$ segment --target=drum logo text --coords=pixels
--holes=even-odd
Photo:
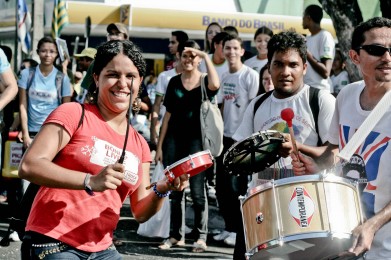
[[[313,201],[312,199],[304,187],[298,186],[296,187],[295,187],[289,203],[289,211],[292,216],[298,225],[303,228],[309,227],[315,210],[315,206]]]

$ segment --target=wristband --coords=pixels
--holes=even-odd
[[[156,183],[153,187],[153,190],[155,193],[159,198],[163,198],[168,196],[170,195],[172,191],[170,190],[165,193],[160,193],[157,189],[157,185]]]
[[[87,173],[84,180],[84,188],[87,193],[91,196],[94,196],[95,195],[90,185],[89,185],[91,174]]]

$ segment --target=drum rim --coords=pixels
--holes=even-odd
[[[232,162],[228,163],[226,162],[228,158],[227,157],[237,149],[239,145],[240,145],[244,142],[257,136],[265,135],[269,138],[265,138],[270,141],[277,142],[277,140],[282,143],[284,140],[283,133],[280,132],[276,130],[261,130],[263,131],[258,131],[243,139],[239,141],[237,141],[227,149],[227,150],[224,154],[223,159],[223,163],[227,169],[231,168],[232,166],[231,167]],[[280,159],[282,157],[277,154],[276,152],[276,158],[277,158],[273,163],[269,164],[266,163],[266,166],[263,168],[267,168],[269,167]],[[263,169],[258,169],[257,171],[253,170],[247,172],[246,175],[250,175],[255,173]],[[228,170],[229,175],[230,174],[234,174],[234,170]],[[275,134],[279,134],[281,136],[271,136]]]
[[[243,203],[250,197],[258,193],[271,188],[274,186],[276,187],[285,185],[289,184],[302,183],[312,181],[320,181],[336,183],[347,185],[354,189],[355,187],[353,181],[347,178],[342,177],[331,174],[325,175],[321,172],[316,174],[299,176],[294,176],[276,180],[273,179],[265,182],[265,183],[259,185],[248,190],[246,197]]]
[[[197,158],[203,155],[208,154],[211,156],[211,155],[210,150],[205,150],[187,156],[174,163],[173,164],[166,167],[166,170],[171,170],[177,166],[189,160],[190,160],[191,157],[196,158]],[[211,162],[212,160],[210,156],[210,158]]]
[[[261,130],[263,131],[258,131],[243,139],[239,141],[237,141],[229,148],[225,154],[228,154],[228,152],[235,148],[236,148],[236,146],[243,142],[243,141],[255,136],[257,136],[261,134],[274,133],[272,134],[278,133],[282,133],[276,130]]]
[[[329,237],[331,241],[332,240],[335,239],[330,231],[317,231],[315,232],[311,232],[296,234],[285,236],[281,236],[281,239],[275,238],[268,241],[264,243],[257,245],[254,247],[246,251],[246,254],[253,255],[254,255],[259,252],[261,252],[267,249],[271,249],[275,248],[279,246],[283,246],[284,244],[285,243],[299,240],[317,238],[325,238]],[[348,233],[340,232],[347,235],[344,237],[340,237],[338,238],[345,239],[350,239],[352,233]],[[263,245],[266,245],[266,247],[262,249],[259,250],[258,247]]]

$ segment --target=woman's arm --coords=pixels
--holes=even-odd
[[[150,177],[149,173],[150,169],[150,163],[143,163],[143,173],[141,183],[136,192],[135,192],[130,196],[131,204],[132,214],[139,223],[145,222],[156,213],[160,210],[163,204],[165,197],[159,197],[152,189],[148,190],[145,188],[150,186]],[[172,183],[168,183],[165,179],[161,180],[156,183],[156,189],[160,194],[164,194],[171,190],[180,191],[187,187],[189,184],[187,174],[183,174],[175,179]]]
[[[66,130],[60,125],[52,123],[44,124],[34,140],[34,142],[27,150],[19,166],[19,176],[24,179],[28,180],[39,185],[55,188],[62,188],[80,190],[84,190],[84,183],[87,173],[72,170],[59,166],[52,162],[53,158],[69,143],[70,136]],[[91,176],[89,184],[93,191],[103,191],[109,189],[115,189],[120,186],[124,177],[124,165],[117,163],[103,168],[99,174]]]
[[[32,141],[30,138],[29,134],[28,123],[28,117],[27,108],[28,110],[27,103],[27,93],[25,89],[21,88],[19,88],[19,111],[21,128],[22,138],[21,142],[23,142],[24,147],[27,148],[29,147]]]
[[[194,49],[196,48],[185,47],[184,53],[185,52],[194,52],[194,53],[205,61],[208,77],[208,89],[212,91],[219,89],[220,85],[220,81],[216,70],[214,66],[207,53],[204,52],[200,50]]]

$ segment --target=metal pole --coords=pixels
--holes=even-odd
[[[20,62],[18,58],[19,50],[18,32],[18,3],[19,2],[15,1],[15,31],[14,54],[14,64],[13,69],[14,67],[14,72],[18,72],[20,66]]]
[[[34,31],[33,29],[32,44],[32,55],[35,60],[39,61],[39,57],[35,51],[37,48],[38,41],[44,36],[44,12],[45,8],[44,4],[44,0],[34,0],[33,11],[33,25]]]

